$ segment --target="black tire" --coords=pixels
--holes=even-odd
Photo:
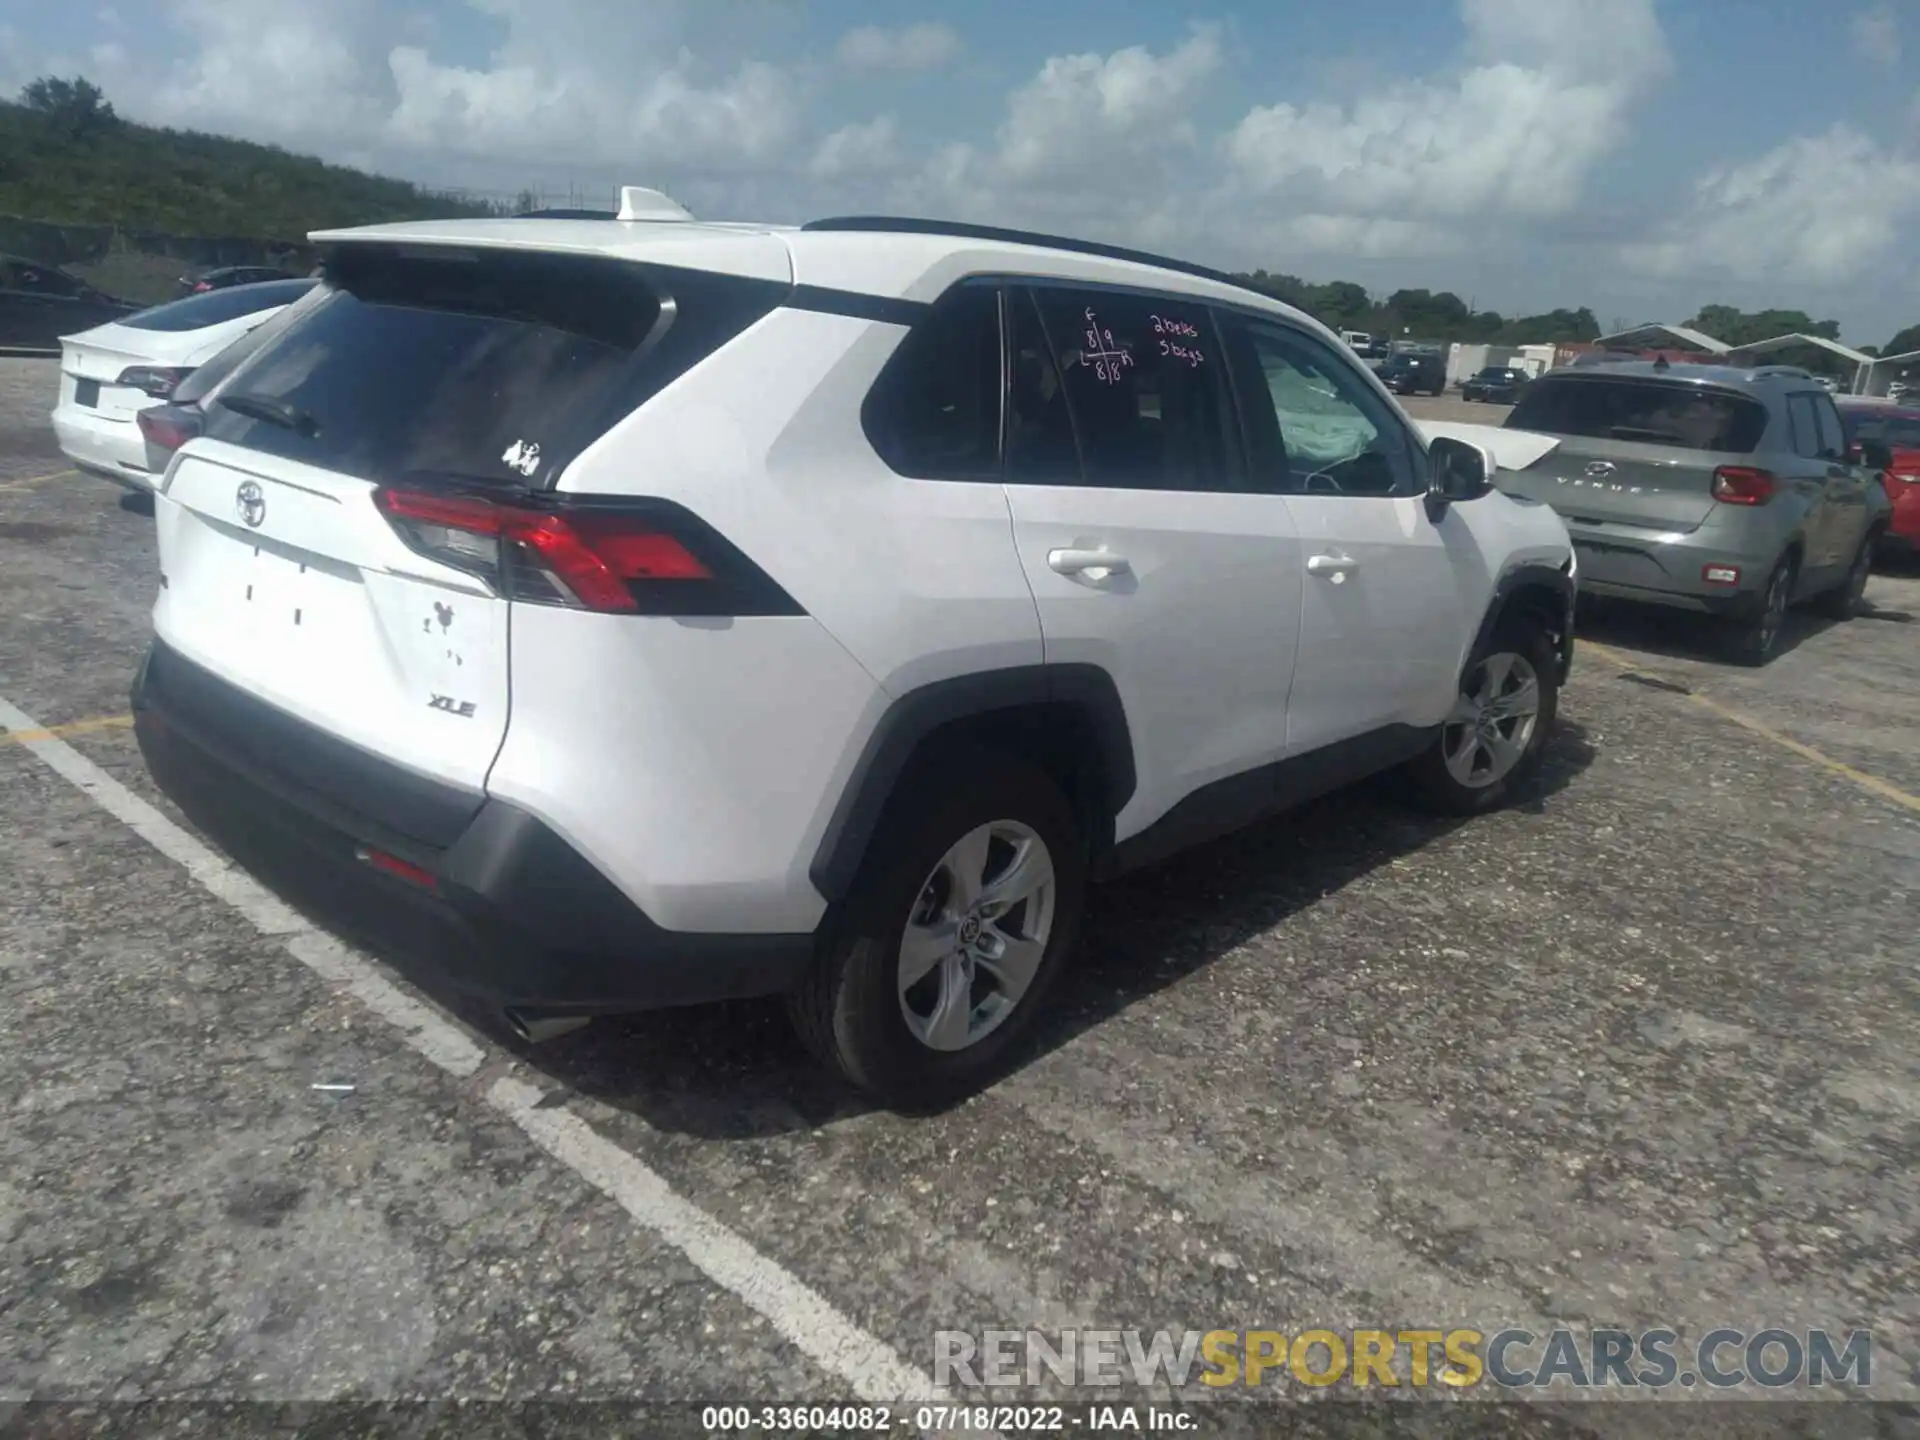
[[[1851,621],[1860,611],[1882,533],[1880,527],[1875,526],[1865,535],[1842,584],[1816,598],[1811,608],[1824,617],[1839,621]]]
[[[1556,722],[1559,684],[1557,658],[1551,636],[1541,624],[1528,616],[1503,620],[1469,659],[1460,681],[1460,694],[1470,699],[1478,691],[1487,662],[1503,655],[1518,657],[1531,669],[1539,693],[1533,723],[1520,758],[1502,773],[1484,782],[1467,783],[1449,767],[1447,756],[1454,743],[1463,737],[1460,723],[1451,720],[1443,725],[1434,743],[1408,767],[1414,800],[1423,808],[1451,815],[1475,815],[1496,809],[1532,783],[1542,763],[1545,743]],[[1501,732],[1511,738],[1514,732],[1511,728]]]
[[[1754,667],[1765,666],[1776,652],[1790,606],[1796,567],[1795,556],[1789,554],[1782,557],[1772,570],[1753,610],[1734,621],[1728,636],[1729,647],[1733,658],[1742,664]]]
[[[887,809],[849,894],[829,920],[813,965],[788,1000],[789,1015],[803,1043],[817,1058],[861,1089],[898,1111],[926,1111],[953,1103],[989,1085],[1030,1032],[1054,983],[1077,945],[1086,884],[1086,849],[1069,803],[1046,774],[1015,756],[969,747],[946,752],[906,777]],[[908,1026],[898,982],[901,938],[950,847],[979,827],[1007,821],[1026,827],[1044,842],[1054,871],[1052,926],[1033,979],[997,1026],[964,1049],[938,1051],[919,1039]]]

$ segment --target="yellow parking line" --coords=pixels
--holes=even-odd
[[[83,719],[60,725],[30,730],[0,731],[0,739],[27,744],[105,730],[130,728],[133,724],[133,715],[121,714]]]
[[[1685,698],[1713,714],[1756,734],[1894,804],[1920,813],[1920,798],[1890,783],[1831,757],[1703,694],[1687,690]],[[1580,641],[1580,648],[1620,668],[1623,673],[1637,673],[1638,667],[1626,656],[1590,641]]]
[[[8,491],[25,489],[48,481],[76,476],[80,473],[71,467],[63,470],[41,475],[0,482],[0,491]]]

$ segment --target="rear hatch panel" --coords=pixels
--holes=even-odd
[[[1616,525],[1663,533],[1697,530],[1714,511],[1713,476],[1719,466],[1744,463],[1763,438],[1767,421],[1766,408],[1747,395],[1695,383],[1587,372],[1544,376],[1527,388],[1505,424],[1559,439],[1559,445],[1539,462],[1499,478],[1502,490],[1552,505],[1570,524]]]
[[[1508,493],[1547,502],[1567,520],[1595,524],[1620,524],[1660,531],[1688,532],[1701,526],[1716,505],[1712,492],[1713,469],[1737,457],[1677,453],[1665,447],[1559,436],[1559,445],[1545,457],[1522,470],[1501,472],[1498,485]]]
[[[196,663],[294,717],[418,772],[473,792],[475,806],[506,727],[508,704],[507,604],[475,578],[410,551],[375,507],[370,482],[203,439],[177,461],[157,512],[164,581],[154,615],[158,637]]]
[[[261,702],[363,752],[470,796],[474,813],[509,724],[511,609],[499,570],[459,564],[461,535],[445,550],[408,542],[375,499],[380,489],[510,501],[551,489],[570,460],[639,404],[779,303],[787,284],[587,255],[358,239],[329,254],[326,286],[203,397],[205,432],[182,447],[161,485],[156,512],[163,583],[153,618],[158,638],[180,655]]]

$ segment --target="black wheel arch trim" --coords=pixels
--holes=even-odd
[[[933,681],[894,699],[872,731],[822,836],[808,874],[818,892],[831,903],[845,898],[863,861],[885,806],[922,743],[946,726],[1032,705],[1069,704],[1085,717],[1100,764],[1105,792],[1098,799],[1109,822],[1133,796],[1137,781],[1130,731],[1118,690],[1107,670],[1093,664],[1068,663],[1010,667]]]
[[[1564,685],[1571,668],[1574,639],[1574,611],[1577,594],[1576,581],[1568,571],[1543,561],[1530,561],[1515,566],[1503,573],[1497,583],[1468,654],[1478,654],[1505,618],[1515,597],[1526,591],[1545,591],[1553,597],[1560,619],[1554,639],[1559,662],[1556,683]]]

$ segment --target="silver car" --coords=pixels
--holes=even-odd
[[[1891,456],[1871,441],[1849,447],[1833,398],[1802,370],[1665,363],[1659,360],[1550,371],[1527,388],[1504,425],[1557,441],[1524,469],[1500,471],[1495,482],[1508,493],[1547,502],[1563,518],[1574,541],[1582,591],[1724,616],[1734,654],[1749,664],[1762,664],[1773,654],[1788,606],[1811,599],[1836,619],[1855,614],[1867,581],[1876,542],[1892,510],[1878,478]]]

